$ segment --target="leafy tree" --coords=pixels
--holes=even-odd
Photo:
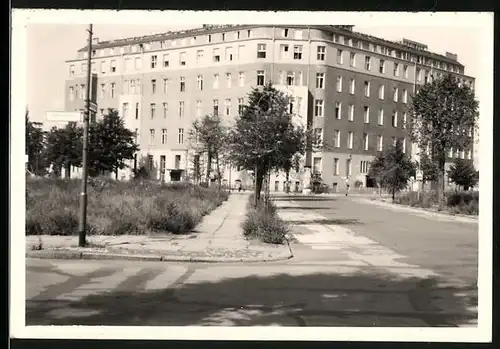
[[[474,167],[473,162],[458,158],[454,163],[447,172],[449,177],[452,182],[466,190],[476,185],[478,181],[478,174]]]
[[[434,80],[430,83],[423,85],[413,99],[410,107],[412,118],[409,128],[409,133],[412,140],[423,150],[429,144],[432,153],[431,157],[438,167],[438,200],[443,203],[444,195],[444,177],[446,153],[450,148],[459,149],[466,149],[474,140],[468,135],[470,130],[474,130],[477,124],[478,102],[474,97],[474,92],[469,86],[465,85],[460,86],[455,78],[451,74]]]
[[[221,186],[221,177],[220,164],[226,149],[227,137],[227,130],[219,116],[213,115],[206,115],[200,119],[193,122],[190,130],[189,131],[189,137],[192,145],[199,154],[206,154],[207,158],[206,178],[206,182],[209,183],[213,160],[215,160],[219,189]]]
[[[125,127],[123,119],[119,116],[117,111],[113,109],[109,109],[107,114],[99,121],[91,124],[89,130],[89,175],[93,177],[108,172],[114,172],[117,178],[119,168],[123,169],[127,167],[126,160],[132,160],[135,153],[140,149],[134,140],[135,136],[134,132]]]
[[[29,120],[29,114],[26,110],[25,121],[26,151],[27,156],[28,154],[28,170],[35,175],[42,176],[46,174],[46,171],[49,165],[46,158],[45,149],[45,134],[42,129],[40,124],[33,122]]]
[[[82,140],[83,135],[82,128],[77,126],[76,122],[70,122],[63,128],[52,127],[47,136],[46,156],[48,163],[52,164],[55,175],[60,176],[62,168],[66,168],[66,175],[69,179],[71,172],[71,166],[80,167],[82,162],[82,149],[83,145]]]
[[[424,183],[437,181],[439,173],[437,165],[432,160],[426,153],[423,153],[420,157],[420,170],[422,171],[423,177],[422,182]]]
[[[285,170],[290,167],[290,162],[294,155],[304,153],[306,145],[306,133],[303,128],[292,123],[292,115],[288,112],[289,100],[282,92],[275,89],[270,83],[262,88],[255,88],[249,93],[248,103],[243,109],[242,114],[235,119],[235,126],[229,131],[229,140],[230,156],[233,163],[247,170],[255,170],[255,206],[260,199],[263,180],[271,170]]]
[[[398,141],[394,147],[390,147],[386,149],[372,161],[370,165],[369,176],[373,178],[383,187],[389,190],[392,194],[392,200],[395,200],[395,194],[406,187],[410,178],[415,171],[415,165],[407,155],[403,151],[402,143]]]

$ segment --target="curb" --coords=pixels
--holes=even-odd
[[[290,254],[274,257],[258,258],[230,257],[226,258],[220,257],[209,257],[172,256],[152,255],[138,255],[113,253],[86,252],[62,250],[54,250],[26,251],[26,258],[49,259],[74,260],[117,260],[140,261],[163,262],[180,262],[203,263],[240,263],[245,262],[250,263],[283,261],[293,258],[293,255],[290,248]]]

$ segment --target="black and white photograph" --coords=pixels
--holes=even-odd
[[[11,325],[16,338],[233,339],[449,341],[480,342],[491,341],[492,295],[493,13],[394,13],[230,12],[14,10],[13,15],[11,181],[11,254]]]

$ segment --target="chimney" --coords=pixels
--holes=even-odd
[[[449,53],[451,52],[446,52],[445,55],[446,57],[455,61],[458,61],[458,57],[457,54]]]
[[[92,45],[96,45],[99,44],[99,38],[97,37],[93,37],[92,40]]]

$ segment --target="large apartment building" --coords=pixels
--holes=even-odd
[[[193,120],[206,114],[219,114],[229,123],[242,108],[251,89],[270,82],[291,96],[290,109],[298,122],[309,123],[322,141],[322,146],[307,152],[299,171],[291,174],[292,190],[302,190],[307,173],[304,168],[320,173],[323,179],[334,191],[342,189],[346,183],[369,185],[368,173],[369,163],[378,153],[398,140],[402,141],[406,152],[415,156],[417,152],[409,140],[405,126],[409,122],[408,107],[412,96],[419,85],[444,74],[454,74],[463,83],[474,85],[474,78],[464,74],[464,67],[454,54],[439,55],[428,51],[425,45],[404,39],[400,42],[393,42],[356,32],[352,26],[235,25],[231,26],[206,26],[196,29],[101,42],[96,39],[92,47],[92,72],[97,75],[97,91],[98,117],[109,108],[117,109],[129,128],[136,131],[140,152],[132,167],[144,163],[154,176],[160,180],[171,181],[191,178],[192,168],[201,161],[192,149],[188,135]],[[76,59],[67,61],[69,77],[66,83],[66,111],[82,110],[84,106],[88,48],[81,48]],[[223,171],[225,182],[251,184],[251,174],[226,164]],[[270,178],[271,188],[278,191],[285,188],[285,174],[273,173]],[[452,150],[448,156],[472,159],[472,149]]]

